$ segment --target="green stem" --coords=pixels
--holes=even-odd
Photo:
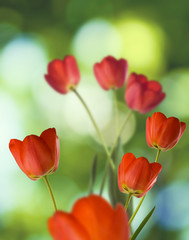
[[[119,131],[119,120],[118,107],[118,103],[116,94],[116,90],[114,89],[113,88],[114,99],[114,103],[115,113],[116,127],[116,135],[118,135]]]
[[[113,144],[110,152],[110,156],[112,157],[113,152],[118,142],[120,136],[125,126],[131,115],[132,111],[133,110],[130,110],[127,115],[120,129],[119,130],[118,135],[117,135]],[[105,183],[106,177],[108,173],[108,168],[109,162],[107,162],[104,173],[103,178],[103,179],[100,190],[100,195],[102,195],[103,190]]]
[[[121,135],[125,127],[125,126],[129,119],[132,113],[132,110],[129,110],[129,111],[120,129],[119,130],[119,131],[115,139],[111,149],[110,154],[112,155],[115,148],[118,142],[119,138]]]
[[[47,176],[44,176],[43,178],[45,182],[47,187],[52,201],[55,211],[57,211],[57,208],[53,193],[52,194],[52,190],[48,181]]]
[[[146,195],[144,195],[140,201],[137,207],[134,212],[129,221],[129,224],[131,224],[134,218],[141,206],[144,200]]]
[[[130,192],[125,205],[125,210],[127,210],[130,200],[132,196],[132,192],[131,194]]]
[[[161,150],[159,148],[157,151],[155,162],[157,163],[158,161]]]
[[[109,151],[106,144],[104,139],[95,121],[93,116],[90,111],[87,105],[83,99],[80,95],[76,90],[77,89],[72,88],[73,93],[74,92],[81,102],[86,110],[94,126],[94,128],[95,128],[101,142],[103,146],[105,151],[108,158],[108,160],[113,170],[115,170],[115,165],[112,159]]]

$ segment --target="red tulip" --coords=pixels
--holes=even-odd
[[[98,82],[104,90],[108,90],[112,88],[120,88],[124,85],[126,78],[128,68],[128,64],[126,60],[124,59],[117,60],[113,57],[111,56],[107,56],[109,57],[105,57],[101,62],[102,63],[96,63],[94,66],[94,73]]]
[[[125,93],[125,100],[129,108],[144,114],[150,111],[158,105],[165,97],[165,93],[162,92],[162,88],[160,84],[156,81],[148,81],[147,77],[143,75],[139,75],[135,73],[132,73],[129,78],[127,84],[126,90]]]
[[[56,134],[55,128],[51,128],[42,132],[42,133],[39,137],[35,135],[29,135],[22,141],[15,139],[11,139],[9,144],[9,148],[18,165],[23,172],[32,180],[36,180],[46,175],[53,173],[57,169],[59,161],[59,140]]]
[[[70,88],[74,87],[79,83],[80,79],[80,73],[78,68],[77,63],[74,57],[72,56],[66,56],[63,60],[57,59],[54,60],[49,63],[48,68],[48,74],[45,75],[45,78],[49,85],[53,88],[58,92],[62,94],[66,94],[70,89]]]
[[[129,193],[139,198],[145,195],[152,187],[155,183],[157,179],[157,177],[160,172],[162,168],[162,166],[158,163],[149,163],[147,159],[143,157],[137,158],[131,153],[126,153],[123,157],[118,169],[118,184],[120,191],[129,194]]]
[[[184,132],[186,127],[186,125],[184,122],[180,122],[178,118],[172,117],[166,118],[166,116],[159,112],[157,112],[152,115],[152,117],[148,117],[146,123],[146,136],[147,144],[151,147],[159,149],[163,151],[166,151],[174,147],[180,139]]]
[[[57,211],[48,221],[48,227],[51,234],[54,240],[63,240],[61,239],[70,240],[129,240],[129,230],[128,219],[124,207],[120,204],[117,205],[116,209],[113,209],[110,204],[101,197],[96,195],[92,195],[79,199],[74,205],[71,213],[66,213],[62,211]]]

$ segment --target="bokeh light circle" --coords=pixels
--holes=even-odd
[[[159,223],[163,228],[171,230],[179,230],[186,227],[189,227],[189,206],[188,202],[189,196],[189,183],[188,181],[184,182],[180,181],[181,182],[174,182],[167,186],[162,189],[157,195],[156,202],[157,200],[157,206],[156,213],[157,219]]]
[[[108,55],[118,56],[121,54],[122,44],[121,38],[118,31],[117,30],[114,26],[114,25],[109,22],[105,20],[101,20],[96,19],[98,20],[92,20],[84,24],[77,32],[73,41],[73,51],[75,56],[85,65],[91,68],[94,64],[94,63],[103,60],[101,59]]]
[[[46,54],[44,49],[32,38],[22,36],[14,39],[6,45],[2,52],[1,57],[0,68],[1,72],[1,76],[5,84],[11,89],[17,92],[22,92],[27,90],[35,79],[42,74],[42,70],[43,71],[46,64]]]

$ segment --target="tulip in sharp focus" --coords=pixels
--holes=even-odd
[[[29,135],[22,141],[15,139],[11,139],[9,144],[9,148],[19,167],[30,179],[35,180],[52,173],[57,169],[59,161],[59,140],[55,128],[49,128],[41,133],[39,137],[35,135]]]
[[[133,110],[137,111],[143,114],[144,114],[150,111],[158,105],[165,97],[165,93],[162,92],[162,89],[161,84],[156,81],[149,81],[146,76],[145,76],[141,74],[132,73],[129,78],[127,84],[125,94],[125,100],[126,102],[128,107]]]
[[[126,153],[123,157],[118,169],[118,184],[120,191],[124,193],[131,194],[139,198],[145,195],[152,187],[155,183],[157,179],[157,177],[160,172],[162,168],[162,166],[158,163],[149,163],[147,159],[143,157],[137,158],[131,153]]]
[[[146,138],[148,146],[159,149],[163,151],[166,151],[174,147],[180,139],[184,132],[186,127],[186,125],[184,122],[180,122],[178,118],[172,117],[167,118],[163,113],[159,112],[155,112],[152,116],[153,117],[148,117],[146,123]]]
[[[78,68],[77,63],[74,57],[72,56],[66,56],[63,60],[57,59],[56,59],[52,61],[48,64],[48,72],[45,76],[45,78],[49,85],[58,92],[62,94],[66,94],[71,88],[73,88],[79,83],[80,79],[80,73]]]
[[[96,63],[94,66],[94,73],[97,80],[101,87],[105,90],[113,89],[117,88],[121,88],[124,84],[125,82],[128,69],[128,64],[126,60],[124,59],[117,60],[113,57],[111,56],[107,56],[109,57],[105,57],[100,63]]]
[[[96,195],[92,195],[79,199],[74,205],[71,213],[67,213],[62,211],[55,212],[53,216],[48,220],[48,227],[51,234],[54,240],[110,240],[129,240],[129,228],[127,215],[122,205],[118,204],[116,208],[112,208],[110,204],[101,197]]]

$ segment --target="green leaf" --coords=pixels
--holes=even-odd
[[[137,229],[133,235],[130,239],[131,240],[135,240],[138,235],[146,224],[152,215],[155,209],[155,205],[154,207],[148,214],[144,219]]]
[[[96,175],[97,161],[97,157],[98,159],[97,154],[95,154],[93,161],[91,172],[90,184],[89,189],[89,195],[93,193],[93,189],[95,181]]]

